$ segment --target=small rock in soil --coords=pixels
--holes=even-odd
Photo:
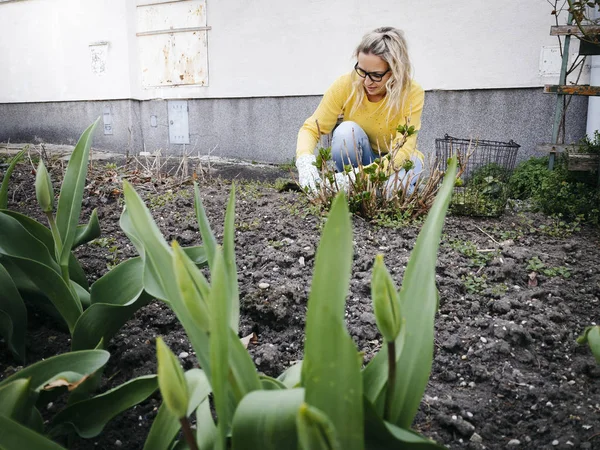
[[[509,441],[507,445],[508,447],[512,447],[520,445],[522,443],[517,439],[513,439]]]
[[[270,284],[264,282],[260,282],[258,286],[259,288],[265,290],[263,289],[268,289],[270,286]]]
[[[509,300],[507,299],[502,299],[494,301],[493,306],[493,310],[496,312],[501,314],[505,314],[511,311],[511,305]]]
[[[179,358],[184,359],[188,357],[189,355],[189,353],[184,351],[179,354]]]
[[[470,439],[470,441],[476,443],[480,443],[484,440],[482,438],[479,434],[475,433],[474,432]]]
[[[454,336],[449,337],[446,341],[442,343],[442,347],[447,350],[452,351],[457,351],[461,350],[462,346],[462,342],[458,336],[454,335]]]

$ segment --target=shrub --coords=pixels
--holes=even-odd
[[[328,210],[338,191],[342,190],[346,192],[350,212],[369,220],[374,220],[379,223],[400,224],[425,216],[431,207],[441,184],[444,174],[438,167],[431,167],[427,176],[424,170],[416,179],[411,170],[415,163],[406,159],[400,168],[395,158],[402,145],[397,145],[389,153],[382,155],[372,163],[366,166],[359,162],[358,167],[346,166],[344,171],[345,177],[337,172],[331,156],[331,148],[319,148],[315,164],[319,171],[322,182],[315,193],[310,193],[312,202]],[[397,130],[403,137],[404,141],[417,132],[409,123],[398,126]],[[413,189],[406,189],[401,186],[409,186],[412,182],[416,183]],[[357,145],[350,146],[356,152]],[[458,177],[463,173],[460,167]]]
[[[600,191],[597,186],[597,174],[568,171],[566,155],[561,155],[552,171],[547,170],[548,157],[533,158],[520,164],[513,174],[510,180],[510,190],[513,198],[524,199],[531,199],[535,209],[540,210],[546,214],[560,217],[565,220],[572,221],[582,217],[587,221],[597,225],[600,221]]]
[[[548,157],[544,157],[536,158],[534,157],[518,165],[509,180],[509,192],[511,198],[524,200],[533,197],[540,188],[542,181],[546,179],[549,175],[548,166]]]

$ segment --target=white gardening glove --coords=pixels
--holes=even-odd
[[[335,173],[335,178],[337,186],[340,191],[348,192],[350,185],[350,180],[353,184],[356,179],[356,174],[360,169],[356,166],[352,171],[347,174],[342,172]]]
[[[303,189],[307,187],[314,193],[317,189],[317,185],[321,183],[321,179],[317,167],[312,163],[316,162],[316,157],[313,155],[302,155],[296,159],[296,166],[298,170],[299,180],[299,184]]]

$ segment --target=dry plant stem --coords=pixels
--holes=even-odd
[[[180,419],[180,421],[184,437],[189,446],[191,450],[199,450],[197,444],[194,434],[191,428],[189,420],[186,416]]]
[[[384,420],[388,420],[390,419],[392,403],[395,395],[396,364],[396,354],[395,341],[390,341],[392,342],[387,342],[388,354],[388,387],[386,392],[386,396],[384,406]]]

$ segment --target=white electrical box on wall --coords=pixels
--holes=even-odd
[[[186,100],[172,100],[168,102],[169,137],[169,142],[172,144],[189,144],[189,133],[188,110],[188,105]]]

